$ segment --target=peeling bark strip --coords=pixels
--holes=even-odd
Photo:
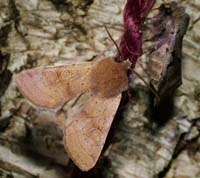
[[[177,87],[181,85],[182,81],[181,70],[182,48],[182,44],[183,38],[187,30],[189,22],[189,16],[185,13],[185,9],[177,4],[173,2],[174,3],[164,4],[159,7],[159,13],[153,17],[151,24],[152,25],[151,32],[158,32],[152,36],[152,44],[155,49],[149,57],[150,59],[148,63],[147,71],[148,71],[151,83],[157,91],[159,96],[160,96],[161,100],[166,100],[166,98],[172,97]]]

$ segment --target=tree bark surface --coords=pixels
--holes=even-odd
[[[200,178],[200,135],[199,131],[200,127],[200,63],[199,59],[200,25],[200,3],[196,1],[177,1],[179,5],[184,7],[190,16],[190,22],[188,30],[184,38],[181,60],[182,76],[182,84],[173,95],[172,113],[167,120],[163,120],[167,111],[162,111],[158,118],[149,117],[151,101],[148,89],[137,77],[132,85],[134,95],[123,109],[119,109],[103,152],[95,168],[87,173],[80,172],[69,159],[64,149],[62,139],[62,128],[54,122],[63,119],[70,106],[70,102],[63,108],[64,112],[59,114],[52,111],[45,111],[34,107],[16,90],[15,75],[20,71],[38,66],[57,65],[69,62],[91,59],[99,55],[112,56],[116,51],[105,30],[105,24],[116,41],[121,37],[123,30],[123,8],[126,0],[75,0],[71,1],[61,0],[0,0],[0,7],[0,133],[0,177],[27,178],[60,178],[75,177],[144,178]],[[136,69],[147,81],[149,78],[142,69],[140,65],[136,65]],[[140,59],[143,65],[148,71],[147,54]],[[186,30],[186,24],[179,24],[178,30]],[[160,5],[161,1],[157,1],[156,8]]]

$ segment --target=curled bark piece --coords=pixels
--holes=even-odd
[[[183,38],[188,26],[189,20],[189,16],[185,12],[184,8],[179,6],[175,2],[168,4],[164,5],[164,4],[159,7],[159,13],[155,16],[152,22],[152,31],[156,33],[152,35],[152,42],[154,46],[154,50],[151,54],[147,70],[148,70],[151,83],[156,90],[157,90],[160,97],[161,101],[171,97],[178,86],[180,86],[182,82],[181,77],[181,68],[182,48],[182,44]]]

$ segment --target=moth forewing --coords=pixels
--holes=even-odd
[[[96,163],[102,150],[104,144],[111,125],[120,102],[121,98],[121,92],[127,89],[128,85],[127,70],[128,66],[124,63],[117,63],[110,59],[104,59],[97,62],[92,69],[91,76],[92,83],[92,87],[87,101],[84,101],[84,105],[80,105],[82,106],[77,109],[79,111],[68,117],[64,127],[64,138],[65,148],[71,158],[75,163],[81,170],[86,171],[92,168]],[[88,93],[84,94],[88,96]]]
[[[91,69],[95,62],[81,62],[79,63],[67,64],[67,65],[51,67],[40,67],[32,69],[26,70],[16,75],[16,83],[18,88],[23,95],[25,97],[37,106],[47,108],[55,108],[62,105],[67,101],[71,99],[81,93],[87,90],[91,87],[91,79],[90,81],[91,73]]]
[[[102,97],[102,96],[91,93],[91,95],[87,102],[86,101],[84,105],[81,110],[68,118],[71,122],[66,122],[64,129],[64,142],[65,148],[67,152],[76,165],[83,171],[87,171],[93,167],[96,163],[98,159],[103,147],[108,133],[121,99],[121,94],[112,97],[106,98]]]

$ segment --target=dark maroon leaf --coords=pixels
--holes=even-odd
[[[145,18],[146,17],[153,6],[155,2],[155,0],[128,0],[124,10],[124,33],[121,40],[120,44],[121,60],[125,60],[129,59],[132,64],[132,67],[134,67],[138,57],[142,55],[142,28]]]

